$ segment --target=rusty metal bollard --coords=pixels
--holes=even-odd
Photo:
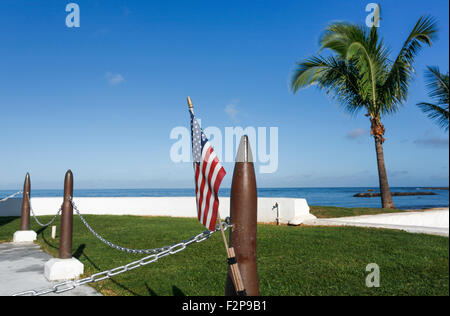
[[[244,286],[248,296],[259,296],[259,284],[257,270],[256,254],[257,238],[257,190],[253,159],[248,138],[245,134],[241,139],[236,160],[232,183],[230,201],[230,212],[231,222],[233,226],[230,232],[230,247],[234,247],[238,264],[240,269]],[[226,283],[225,295],[230,296],[237,295],[230,277],[229,270]]]
[[[21,215],[20,230],[15,232],[13,236],[13,243],[29,243],[34,241],[37,239],[37,235],[35,231],[30,230],[30,203],[29,198],[30,200],[31,187],[30,176],[28,172],[25,178],[23,190],[23,195],[21,209]]]
[[[29,200],[31,192],[31,186],[30,177],[29,173],[27,173],[25,179],[23,189],[23,196],[21,210],[21,219],[20,230],[23,231],[28,231],[30,228],[30,205]]]
[[[68,170],[65,176],[64,187],[64,196],[63,200],[61,218],[60,233],[59,259],[67,259],[72,258],[72,244],[73,222],[73,207],[71,201],[72,196],[73,198],[73,175],[71,171],[72,170]]]
[[[73,222],[73,208],[71,200],[73,196],[73,175],[70,169],[68,170],[65,176],[64,189],[64,194],[61,217],[60,234],[59,258],[53,258],[46,262],[44,269],[44,276],[50,281],[58,281],[78,279],[84,272],[84,265],[77,259],[72,257],[72,244]]]

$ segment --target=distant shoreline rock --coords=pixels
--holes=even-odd
[[[428,188],[423,188],[426,190],[449,190],[449,187],[426,187]]]
[[[391,192],[392,196],[410,196],[429,195],[437,195],[436,193],[432,192]],[[354,197],[364,197],[368,198],[373,197],[380,197],[381,195],[381,193],[370,193],[364,192],[366,193],[358,193],[353,196]]]

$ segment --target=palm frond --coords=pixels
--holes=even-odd
[[[305,61],[297,63],[297,67],[291,81],[291,88],[294,93],[301,89],[317,83],[320,76],[321,72],[327,70],[325,69],[329,66],[326,62],[321,56],[315,56],[305,59]]]
[[[434,18],[427,16],[422,16],[417,22],[413,28],[392,65],[383,87],[384,100],[388,100],[391,99],[397,103],[402,103],[406,101],[408,94],[408,87],[414,73],[413,63],[416,57],[423,45],[431,46],[433,41],[436,37],[438,29],[437,28],[437,24]]]
[[[426,74],[427,87],[429,90],[428,96],[436,101],[435,104],[423,102],[417,104],[421,109],[429,118],[433,120],[442,128],[448,131],[449,125],[449,75],[441,74],[438,67],[434,67],[428,66]]]
[[[447,105],[447,109],[444,108],[434,104],[422,102],[417,104],[421,109],[423,112],[427,114],[429,118],[433,120],[441,127],[448,131],[449,125],[449,109]]]
[[[441,73],[438,67],[434,66],[428,66],[425,76],[427,84],[427,88],[429,89],[429,94],[428,92],[429,97],[435,100],[437,104],[444,105],[449,103],[449,77],[448,73],[444,74]]]
[[[340,102],[348,112],[355,113],[368,106],[369,102],[363,99],[359,92],[358,73],[353,65],[348,63],[344,60],[331,56],[327,58],[317,55],[309,58],[302,62],[298,63],[291,81],[291,88],[295,94],[300,89],[313,85],[317,85],[321,89],[325,90],[329,94]]]
[[[358,83],[359,91],[362,99],[369,99],[372,101],[368,106],[368,111],[374,118],[383,113],[391,112],[393,110],[390,106],[378,101],[380,90],[380,84],[385,81],[388,63],[388,50],[384,45],[383,41],[379,39],[378,32],[376,27],[371,28],[369,32],[363,27],[346,23],[338,23],[330,26],[321,38],[321,49],[327,48],[333,51],[341,58],[346,59],[348,63],[353,64],[356,68],[359,79]]]

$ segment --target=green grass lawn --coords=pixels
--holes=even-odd
[[[404,210],[394,209],[370,208],[348,208],[328,206],[310,206],[310,213],[314,215],[318,218],[334,218],[355,216],[368,215],[373,215],[387,213],[398,213],[405,212]]]
[[[449,238],[414,234],[399,231],[346,227],[301,227],[258,225],[258,267],[261,295],[299,295],[449,295]],[[189,246],[186,250],[148,265],[92,285],[104,295],[149,295],[153,296],[184,295],[223,295],[227,266],[225,262],[226,257],[220,234],[216,233],[207,241]],[[124,216],[92,216],[85,216],[89,223],[105,238],[126,247],[144,249],[170,245],[195,235],[204,230],[196,219]],[[144,256],[126,254],[110,248],[102,243],[89,232],[77,217],[74,217],[73,255],[84,263],[86,276],[131,262]],[[59,239],[51,239],[51,228],[43,230],[32,220],[32,229],[38,232],[38,242],[45,251],[57,257]],[[0,218],[0,241],[11,241],[14,232],[19,228],[20,218]],[[378,263],[381,273],[381,288],[369,288],[365,287],[366,267],[370,263]],[[51,216],[42,216],[41,222],[49,221]],[[55,223],[59,228],[59,218]]]

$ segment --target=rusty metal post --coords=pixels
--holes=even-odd
[[[21,219],[20,230],[23,231],[28,231],[30,228],[30,205],[29,200],[31,192],[31,184],[30,177],[29,173],[27,173],[25,178],[23,190],[23,194],[21,210]]]
[[[23,190],[23,195],[21,209],[21,214],[20,229],[14,233],[13,238],[13,243],[28,243],[33,242],[37,239],[37,235],[35,231],[30,230],[30,211],[31,209],[29,199],[30,199],[31,187],[30,175],[27,173],[25,178]]]
[[[61,220],[60,229],[60,235],[59,258],[62,259],[68,259],[72,258],[72,243],[73,221],[73,208],[72,204],[70,200],[73,196],[73,175],[71,171],[72,170],[68,170],[65,176],[64,189],[64,198],[62,208]]]
[[[230,201],[230,212],[231,222],[233,226],[230,232],[230,247],[234,247],[237,260],[246,292],[248,296],[259,296],[259,284],[257,270],[256,254],[257,238],[257,190],[253,159],[248,138],[246,135],[241,138],[235,165],[232,183]],[[225,293],[228,296],[237,295],[230,277],[230,271],[229,269],[227,279]]]

